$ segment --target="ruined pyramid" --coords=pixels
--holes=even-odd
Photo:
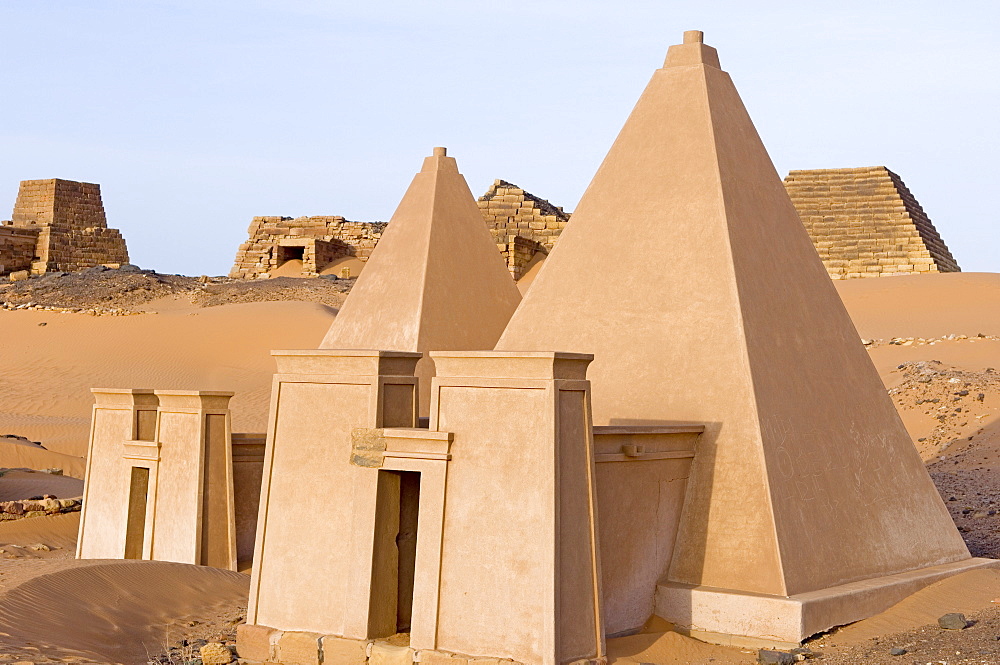
[[[793,170],[785,179],[785,187],[828,272],[834,280],[928,272],[958,272],[960,268],[926,213],[898,175],[883,166],[837,169]]]
[[[544,259],[553,248],[557,239],[569,220],[569,215],[546,200],[532,194],[512,183],[497,179],[477,201],[481,213],[503,254],[509,269],[515,280],[521,279],[534,264]]]
[[[582,198],[571,220],[499,341],[496,350],[552,350],[595,354],[591,369],[594,425],[661,425],[693,421],[707,424],[695,455],[672,560],[657,590],[657,614],[703,634],[746,635],[793,643],[816,631],[884,609],[905,595],[900,579],[913,583],[984,563],[971,558],[920,460],[784,188],[728,74],[721,70],[717,53],[694,30],[668,52],[664,67],[656,71]]]
[[[474,198],[453,157],[447,157],[445,148],[435,148],[411,183],[360,277],[319,347],[327,349],[376,349],[397,351],[462,350],[492,348],[520,300],[520,295],[484,223]],[[417,375],[420,379],[420,413],[426,416],[429,406],[429,380],[434,373],[432,360],[426,356],[417,364]]]

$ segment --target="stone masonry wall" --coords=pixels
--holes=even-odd
[[[72,271],[103,264],[111,265],[128,263],[129,259],[125,242],[118,230],[108,228],[99,185],[57,179],[21,181],[10,225],[16,228],[29,229],[37,233],[38,241],[35,248],[31,271],[37,274],[55,270]]]
[[[857,168],[790,171],[784,184],[832,279],[839,279],[930,272],[949,272],[961,270],[928,217],[899,176],[882,166]],[[282,262],[286,246],[303,246],[303,274],[315,274],[336,256],[350,255],[366,260],[383,232],[385,223],[348,222],[342,217],[255,217],[249,229],[249,241],[240,246],[230,277],[250,279],[266,276]],[[569,220],[571,214],[505,180],[496,180],[477,203],[514,279],[519,280],[537,253],[549,254]]]
[[[785,180],[785,186],[832,279],[844,279],[930,272],[957,272],[960,268],[924,211],[897,174],[882,166],[874,167],[790,171]]]
[[[251,279],[267,276],[290,256],[290,250],[282,248],[302,248],[303,275],[315,275],[322,271],[327,263],[341,256],[355,256],[364,261],[369,257],[387,224],[379,222],[353,222],[339,216],[319,216],[294,218],[274,216],[254,217],[248,229],[249,240],[240,245],[230,276],[234,278]]]
[[[515,280],[521,277],[526,266],[536,252],[550,253],[571,215],[547,201],[531,194],[511,183],[498,179],[477,202],[488,226],[495,239]]]
[[[383,222],[351,222],[340,216],[290,217],[254,217],[248,229],[249,240],[239,247],[230,277],[248,279],[266,277],[291,256],[303,258],[303,276],[319,274],[328,263],[341,256],[354,256],[363,261],[367,260],[386,227]],[[497,180],[477,203],[514,279],[519,279],[525,267],[537,252],[549,253],[570,216],[561,209],[503,180]]]
[[[19,228],[3,224],[0,228],[0,275],[25,270],[30,270],[35,256],[36,244],[38,240],[38,229]]]

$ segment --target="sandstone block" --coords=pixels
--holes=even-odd
[[[363,641],[345,639],[333,636],[322,636],[321,641],[321,648],[324,665],[365,665],[367,661],[367,642]]]
[[[427,650],[422,650],[417,653],[416,657],[421,665],[468,665],[469,660],[466,658],[442,652]]]
[[[233,659],[232,653],[228,647],[218,642],[212,642],[201,647],[199,651],[203,665],[228,665]]]
[[[237,649],[242,659],[253,661],[277,661],[277,643],[283,632],[266,626],[242,624],[237,627]]]
[[[414,661],[414,651],[410,647],[400,646],[395,646],[377,642],[372,645],[371,652],[369,659],[369,665],[411,665]]]
[[[286,665],[320,665],[321,661],[320,641],[323,636],[317,633],[293,631],[287,631],[282,633],[277,642],[276,660]]]

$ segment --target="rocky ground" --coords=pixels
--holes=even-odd
[[[1000,608],[992,607],[967,617],[969,625],[963,630],[944,629],[936,625],[930,625],[906,632],[874,638],[866,642],[849,648],[824,651],[826,636],[821,636],[811,641],[808,646],[817,654],[812,660],[829,665],[995,665],[1000,662]]]
[[[167,275],[125,264],[120,269],[110,269],[100,266],[73,273],[50,273],[20,281],[0,283],[0,306],[7,308],[49,308],[100,314],[123,314],[141,311],[152,302],[172,297],[203,308],[226,304],[268,301],[296,300],[322,303],[334,307],[341,306],[355,280],[328,276],[312,279],[282,277],[264,280],[237,280],[223,277]]]

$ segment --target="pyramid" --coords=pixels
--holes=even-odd
[[[329,349],[375,349],[395,351],[462,350],[493,348],[521,297],[483,221],[474,198],[453,157],[447,157],[445,148],[435,148],[411,183],[360,277],[319,347]],[[429,379],[434,374],[432,360],[426,357],[416,367],[421,386],[420,413],[426,416],[429,406]]]
[[[556,241],[569,220],[569,214],[544,199],[535,196],[514,184],[503,180],[497,179],[477,202],[481,212],[502,253],[515,280],[520,280],[535,262],[542,260],[553,248]]]
[[[898,175],[883,166],[839,169],[793,170],[785,179],[786,189],[830,276],[835,279],[885,276],[927,272],[958,272],[960,268],[926,213]]]
[[[657,590],[657,613],[677,623],[726,634],[798,634],[814,628],[851,605],[828,589],[861,581],[875,598],[885,576],[937,565],[962,567],[971,557],[920,460],[784,188],[728,74],[721,70],[717,54],[694,30],[668,52],[664,67],[656,71],[582,198],[571,220],[500,339],[496,350],[552,350],[595,354],[590,370],[594,424],[636,426],[696,421],[706,424],[693,463],[672,560]],[[818,597],[833,598],[824,617],[800,608]],[[763,612],[762,627],[750,627],[751,606]],[[771,632],[778,615],[788,630]],[[853,604],[868,612],[879,602]]]

